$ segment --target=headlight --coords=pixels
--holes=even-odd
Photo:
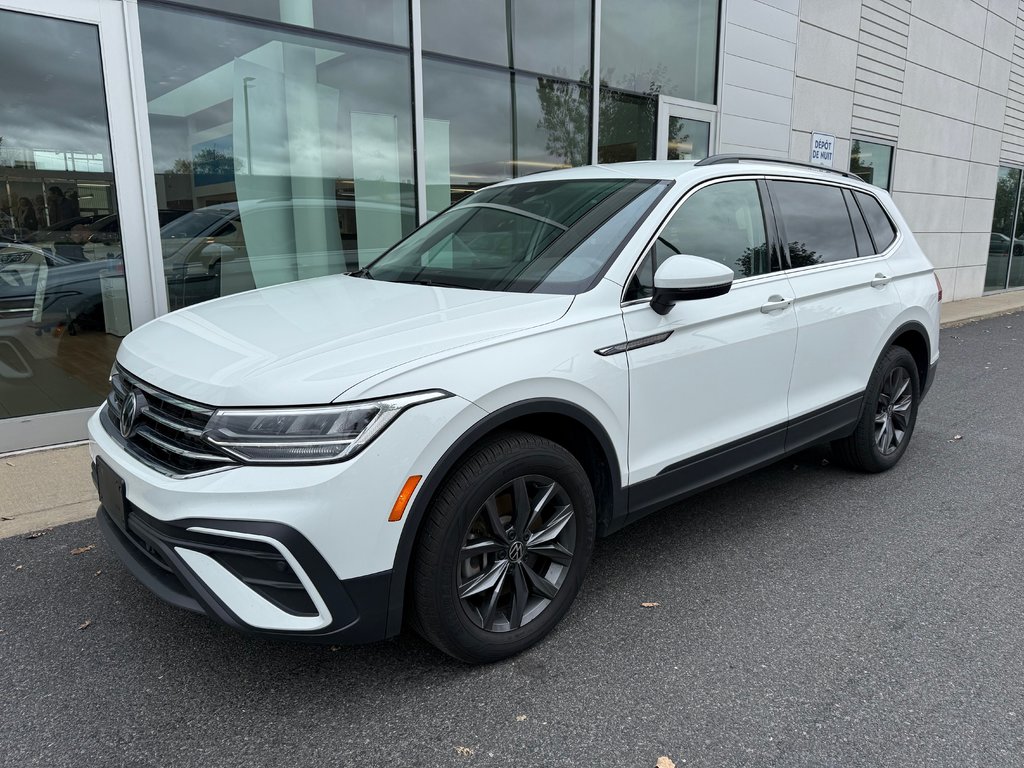
[[[280,409],[225,409],[216,411],[211,418],[203,435],[207,441],[244,462],[304,464],[333,462],[351,458],[375,438],[404,410],[415,405],[448,397],[450,393],[434,390],[368,402],[345,405]]]

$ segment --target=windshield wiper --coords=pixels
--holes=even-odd
[[[390,282],[395,282],[409,284],[414,284],[435,287],[443,287],[463,289],[474,290],[483,290],[479,288],[462,284],[450,283],[426,279],[406,279],[404,280],[395,280]]]
[[[363,278],[371,280],[375,279],[370,272],[368,268],[365,267],[360,269],[346,274],[351,277]]]

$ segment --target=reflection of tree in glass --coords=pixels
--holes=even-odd
[[[175,160],[171,168],[165,173],[205,176],[229,175],[241,170],[243,164],[241,158],[236,158],[215,148],[207,147],[196,153],[193,160],[182,158]]]
[[[575,166],[589,163],[590,99],[584,95],[586,86],[591,80],[590,70],[583,70],[577,83],[567,81],[563,72],[556,71],[555,77],[538,77],[537,92],[542,114],[537,127],[545,131],[547,137],[545,148],[557,162]],[[608,79],[614,73],[610,71],[600,81],[599,118],[600,144],[609,143],[611,129],[618,127],[621,118],[624,124],[648,125],[653,129],[657,115],[657,96],[669,82],[666,67],[660,66],[648,72],[635,74],[627,89],[643,95],[634,97],[637,101],[624,101],[617,97],[617,92],[607,89]],[[689,134],[680,136],[673,135],[670,139],[683,141],[689,138]],[[639,108],[639,115],[629,113]],[[681,133],[681,125],[675,131]]]
[[[791,242],[788,245],[790,256],[791,268],[797,268],[822,263],[821,257],[817,255],[817,252],[807,248],[805,243]]]
[[[742,255],[737,261],[739,276],[746,277],[759,274],[763,274],[769,271],[768,262],[768,247],[767,243],[763,243],[757,246],[747,248]]]
[[[556,161],[572,166],[584,165],[588,162],[590,106],[587,99],[582,97],[580,84],[546,77],[538,77],[537,92],[542,112],[538,127],[545,131],[546,137],[545,149]],[[590,73],[584,73],[584,78],[588,78]]]
[[[1019,179],[1019,171],[1000,175],[997,182],[992,227],[994,232],[1010,236],[1010,230],[1013,224],[1015,209],[1017,202],[1017,190]]]
[[[857,139],[852,142],[850,161],[850,171],[868,183],[872,183],[874,172],[874,166],[870,164],[862,163],[861,158],[862,149],[861,144]]]

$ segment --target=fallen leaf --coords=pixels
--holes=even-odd
[[[14,518],[4,516],[0,516],[0,521],[10,521],[14,519]]]
[[[642,601],[641,606],[647,608],[659,607],[661,603],[657,602],[643,602]]]
[[[43,536],[50,532],[51,529],[45,529],[47,530],[38,531],[31,533],[24,538],[28,540],[39,538]]]
[[[457,754],[463,757],[468,757],[473,755],[474,751],[468,747],[462,746],[456,746],[455,750]]]
[[[94,576],[98,576],[102,574],[103,573],[102,569],[100,569],[95,572]]]
[[[963,439],[963,436],[959,434],[955,434],[952,438],[947,441],[948,442],[952,442],[959,441]]]
[[[14,569],[15,571],[19,571],[23,570],[23,566],[21,565],[16,565]]]
[[[96,545],[91,544],[89,545],[72,549],[70,553],[72,555],[79,555],[94,549]]]
[[[822,459],[821,462],[821,466],[828,466],[829,464],[829,460],[827,459]]]
[[[658,758],[656,764],[656,768],[676,768],[676,763],[666,756],[662,756]]]
[[[342,646],[336,645],[332,645],[328,648],[330,652],[336,652],[340,650],[341,650]]]
[[[525,721],[527,720],[527,716],[522,714],[516,716],[516,721],[521,722]]]
[[[91,620],[86,619],[83,623],[78,626],[78,630],[81,631],[86,629],[92,624]]]

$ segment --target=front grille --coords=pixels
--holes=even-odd
[[[166,474],[184,475],[198,473],[233,465],[236,461],[202,439],[202,434],[215,409],[179,398],[150,385],[117,366],[111,378],[112,388],[101,418],[108,433],[144,463]],[[131,391],[135,393],[137,406],[134,422],[126,438],[121,429],[121,419],[125,401]]]

